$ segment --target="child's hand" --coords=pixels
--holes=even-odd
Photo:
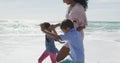
[[[59,40],[57,41],[62,44],[66,42]]]
[[[53,31],[56,27],[60,26],[60,24],[60,23],[53,25],[50,26],[51,31],[52,29]]]
[[[66,42],[60,42],[58,43],[64,44]]]
[[[53,25],[52,24],[49,28],[49,29],[54,30],[55,30],[56,27]]]

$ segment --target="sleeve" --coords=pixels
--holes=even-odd
[[[65,35],[59,35],[62,41],[63,40],[67,40],[67,36]]]

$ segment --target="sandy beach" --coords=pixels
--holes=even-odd
[[[12,36],[0,36],[0,39],[2,43],[0,45],[1,45],[0,50],[0,63],[37,63],[37,60],[40,55],[41,55],[45,48],[44,45],[44,35],[20,35],[16,36],[14,35]],[[108,34],[104,34],[101,36],[102,33],[97,33],[99,32],[95,33],[94,33],[90,35],[85,36],[84,44],[85,52],[85,59],[86,63],[119,63],[120,61],[119,62],[120,54],[119,56],[120,50],[120,44],[119,40],[118,35],[117,33],[111,34],[113,33]],[[62,45],[63,44],[60,44],[56,42],[56,45],[58,49],[60,49]],[[43,62],[46,63],[50,63],[50,61],[49,57]],[[107,37],[110,36],[112,37]],[[97,34],[97,38],[96,36]],[[115,36],[112,36],[113,35]],[[102,37],[103,36],[105,37]]]

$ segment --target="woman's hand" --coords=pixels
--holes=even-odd
[[[79,26],[77,29],[77,31],[80,31],[84,29],[86,27],[84,26]]]

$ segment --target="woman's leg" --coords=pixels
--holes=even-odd
[[[56,63],[56,53],[50,52],[49,53],[52,63]]]
[[[50,54],[46,51],[45,50],[39,59],[38,58],[38,63],[42,63],[42,61]]]

